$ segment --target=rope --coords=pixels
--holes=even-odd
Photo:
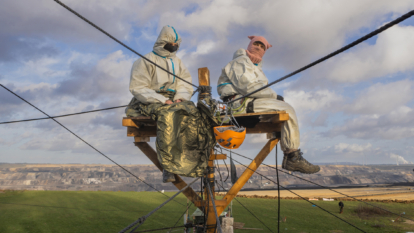
[[[366,204],[371,206],[388,212],[395,215],[400,216],[400,214],[395,213],[388,210],[374,205],[364,201],[348,195],[338,191],[325,186],[319,184],[309,180],[305,179],[301,177],[282,170],[279,170],[279,171],[289,175],[292,176],[293,176],[301,180],[311,183],[320,187],[337,193],[347,197]],[[243,155],[233,152],[233,153],[242,157],[250,160],[252,161],[254,160]],[[276,169],[275,168],[269,165],[262,163],[262,165],[266,166],[272,169]],[[409,220],[414,221],[414,220],[407,217],[401,217]],[[226,149],[225,149],[223,150],[230,151]]]
[[[334,56],[343,52],[376,35],[401,22],[409,18],[414,15],[414,10],[411,11],[392,21],[388,23],[374,31],[364,36],[345,46],[319,59],[293,72],[274,81],[260,88],[245,95],[228,102],[226,103],[228,104],[249,96],[256,93],[277,83],[297,74],[314,66],[317,64],[322,62]]]
[[[134,50],[120,41],[110,34],[87,19],[60,1],[58,0],[53,0],[57,3],[83,20],[92,26],[106,35],[124,47],[142,58],[152,64],[171,75],[183,81],[188,84],[192,85],[193,87],[197,88],[199,87],[185,80],[170,72],[162,67],[158,65],[154,62],[150,60],[144,56]]]
[[[161,208],[166,204],[172,200],[178,195],[189,187],[199,179],[201,178],[196,178],[189,184],[171,197],[163,203],[154,209],[146,215],[142,217],[141,217],[119,232],[120,233],[124,233],[133,227],[137,224],[138,224],[135,228],[130,231],[133,232],[140,226],[145,222],[145,220]]]
[[[279,171],[277,167],[278,166],[278,162],[277,155],[278,155],[277,150],[277,146],[276,144],[275,151],[275,155],[276,173],[278,188],[278,233],[280,232],[280,190],[279,175],[278,171]]]
[[[209,183],[211,182],[207,181],[206,183],[207,183],[208,190],[210,197],[212,201],[212,203],[216,217],[216,226],[217,228],[219,233],[222,233],[222,231],[219,218],[216,207],[214,199],[212,193],[211,188]]]
[[[23,120],[13,121],[4,122],[0,122],[0,124],[4,124],[17,123],[21,122],[34,121],[47,119],[56,118],[65,117],[69,116],[78,115],[89,113],[102,111],[114,109],[125,107],[129,106],[127,105],[121,105],[123,106],[119,106],[106,108],[94,110],[81,112],[69,114],[55,116],[51,117],[37,118]]]
[[[45,115],[47,116],[69,132],[83,142],[100,154],[122,169],[126,172],[158,192],[167,197],[169,197],[169,196],[163,193],[134,174],[116,162],[87,142],[79,136],[70,130],[61,123],[56,120],[43,111],[38,108],[23,98],[12,91],[3,85],[1,83],[0,86],[2,87],[17,97]],[[182,205],[184,204],[177,202],[178,203]]]
[[[357,229],[361,231],[366,233],[365,231],[352,224],[345,220],[339,217],[327,210],[319,206],[303,197],[289,189],[279,184],[278,185],[295,195],[308,202],[331,215],[340,220]],[[247,166],[241,163],[234,159],[232,159],[241,165],[247,168],[263,177],[268,180],[274,183],[274,184],[278,184],[276,182],[263,175],[256,171],[251,169]]]

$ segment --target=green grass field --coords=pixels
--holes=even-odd
[[[22,232],[26,233],[47,232],[89,232],[112,233],[117,232],[147,213],[167,199],[164,195],[154,192],[97,192],[81,191],[77,192],[69,191],[8,191],[0,194],[0,232],[5,233]],[[281,216],[286,217],[286,222],[281,222],[281,232],[360,232],[336,218],[304,201],[298,200],[281,200]],[[397,216],[389,215],[375,215],[360,217],[354,210],[361,204],[357,202],[345,202],[345,210],[343,214],[339,214],[338,202],[326,202],[318,201],[317,204],[367,232],[414,232],[414,226],[405,222],[390,222]],[[274,231],[277,232],[277,200],[237,198],[242,203],[254,213]],[[138,230],[152,229],[172,226],[184,212],[185,207],[175,202],[170,202],[148,219]],[[262,228],[262,231],[244,230],[238,230],[234,232],[269,232],[262,224],[248,213],[241,205],[234,201],[233,205],[235,222],[244,222],[247,228]],[[389,204],[372,202],[372,204],[380,206],[394,212],[400,213],[405,212],[407,217],[414,219],[414,204]],[[186,198],[181,194],[174,200],[186,204]],[[183,220],[179,219],[178,225],[183,225]],[[165,193],[170,196],[174,193]],[[190,213],[194,211],[192,206]],[[168,232],[165,230],[157,232]]]

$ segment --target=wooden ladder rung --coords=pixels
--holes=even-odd
[[[215,200],[215,203],[216,207],[222,206],[220,207],[226,207],[227,205],[227,200]],[[198,207],[202,207],[206,206],[207,201],[194,201],[194,205]],[[212,206],[212,202],[209,202],[209,206]]]
[[[210,159],[211,160],[223,160],[227,159],[227,158],[226,154],[211,154]]]

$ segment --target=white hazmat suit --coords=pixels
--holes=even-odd
[[[217,91],[221,99],[227,97],[236,95],[236,98],[247,94],[268,84],[268,80],[262,70],[262,63],[254,64],[247,55],[245,49],[238,49],[234,54],[233,59],[222,69],[222,73],[218,81]],[[298,122],[295,111],[292,106],[285,102],[277,99],[277,95],[275,91],[270,88],[265,88],[265,89],[250,96],[246,102],[246,106],[253,100],[253,108],[254,112],[285,111],[289,114],[289,120],[283,124],[281,132],[281,148],[284,152],[298,149],[300,145],[300,136]],[[233,106],[236,108],[242,103],[238,100]],[[245,110],[239,113],[246,113],[246,108]]]
[[[170,91],[175,93],[172,101],[179,100],[186,101],[190,100],[193,90],[192,86],[173,76],[164,71],[142,58],[140,58],[134,62],[131,73],[129,90],[138,101],[145,104],[156,103],[164,103],[169,99],[158,92]],[[192,83],[192,78],[187,68],[183,64],[181,60],[176,56],[176,52],[170,52],[163,48],[168,43],[178,43],[178,47],[181,42],[181,37],[172,26],[164,26],[161,31],[153,47],[153,51],[145,55],[145,57],[167,70],[181,78],[191,83]]]

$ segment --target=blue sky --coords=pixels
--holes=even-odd
[[[268,79],[272,81],[329,53],[413,9],[414,1],[326,1],[262,1],[258,4],[251,1],[146,1],[116,0],[92,1],[68,0],[62,1],[142,54],[150,53],[161,26],[173,25],[184,38],[178,55],[189,69],[196,83],[198,67],[209,67],[213,84],[217,82],[221,70],[230,60],[237,49],[247,47],[250,35],[263,35],[274,46],[265,53],[263,67]],[[334,58],[274,86],[274,90],[295,108],[299,119],[301,134],[301,148],[309,161],[322,163],[327,162],[414,163],[413,149],[414,125],[414,55],[414,18],[404,22]],[[128,104],[132,96],[128,91],[129,75],[132,64],[138,57],[52,1],[42,0],[34,2],[5,0],[0,9],[0,20],[5,23],[0,32],[0,82],[51,115],[56,115]],[[0,125],[0,162],[61,163],[110,163],[51,120],[15,124]],[[149,162],[126,135],[126,129],[121,126],[123,109],[58,119],[62,123],[119,163],[130,164]],[[0,90],[0,121],[6,121],[42,117],[43,115],[4,90]],[[248,136],[246,143],[236,152],[252,156],[258,152],[265,141],[264,135]],[[268,156],[267,163],[274,163],[274,156]],[[213,85],[214,96],[218,96]]]

